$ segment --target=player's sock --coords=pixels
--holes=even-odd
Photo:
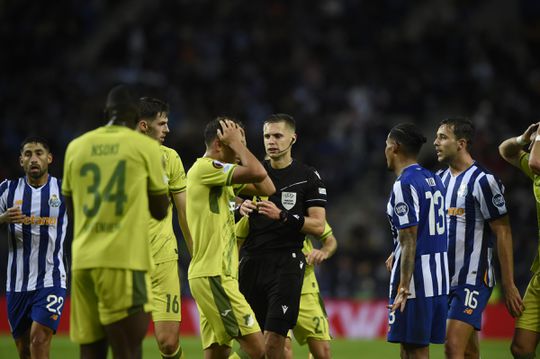
[[[160,352],[162,358],[165,359],[181,359],[185,356],[183,356],[183,352],[181,346],[182,345],[178,345],[177,350],[172,354],[162,354],[164,353]]]

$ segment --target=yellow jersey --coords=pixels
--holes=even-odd
[[[533,191],[535,199],[537,215],[538,234],[538,238],[540,238],[540,176],[533,173],[528,164],[530,155],[529,153],[523,153],[520,158],[520,167],[523,172],[533,181]],[[540,240],[539,243],[536,255],[530,270],[534,273],[537,273],[540,269]]]
[[[70,142],[65,155],[62,193],[72,198],[74,210],[74,237],[72,247],[72,269],[103,268],[117,268],[146,271],[152,269],[148,224],[150,217],[147,192],[157,195],[167,193],[167,189],[159,146],[156,141],[127,127],[110,125],[86,133]]]
[[[245,185],[231,185],[232,177],[236,164],[223,163],[213,159],[204,157],[197,160],[187,173],[187,221],[193,241],[193,253],[188,272],[188,279],[221,275],[237,278],[238,268],[238,252],[236,241],[234,216],[235,202],[235,196]]]
[[[173,210],[172,209],[172,203],[169,204],[167,215],[163,220],[159,221],[153,218],[150,219],[149,232],[151,244],[151,253],[155,263],[157,264],[171,260],[178,260],[178,252],[177,243],[173,228],[172,221]],[[183,164],[179,155],[174,149],[161,145],[160,148],[165,168],[165,173],[167,178],[169,194],[173,194],[186,191],[186,176]]]

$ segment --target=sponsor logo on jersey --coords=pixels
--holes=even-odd
[[[284,315],[288,309],[288,306],[284,305],[280,306],[282,307],[283,313]]]
[[[327,195],[327,193],[326,188],[323,188],[319,187],[318,190],[319,194],[326,195]]]
[[[282,192],[281,199],[282,204],[286,210],[290,210],[295,206],[297,198],[297,194],[293,192]]]
[[[404,216],[408,214],[409,210],[409,208],[407,204],[403,202],[398,202],[400,203],[395,204],[394,209],[395,214],[398,216]]]
[[[228,309],[224,310],[222,313],[221,311],[221,316],[226,317],[231,311],[231,309]]]
[[[57,195],[55,194],[53,194],[49,200],[48,202],[49,206],[56,208],[60,206],[61,202]]]
[[[465,208],[449,207],[447,211],[448,215],[453,216],[460,216],[465,214]]]
[[[466,308],[463,312],[468,315],[472,315],[474,311],[474,310],[470,308]]]
[[[498,207],[502,207],[505,205],[505,201],[503,195],[499,193],[498,193],[493,196],[492,201],[493,204]]]

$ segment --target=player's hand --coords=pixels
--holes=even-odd
[[[217,137],[225,146],[229,146],[233,143],[237,142],[241,143],[245,143],[245,138],[243,130],[239,127],[237,123],[227,119],[223,120],[219,120],[222,128],[217,130]]]
[[[385,262],[386,269],[390,272],[392,271],[394,256],[394,252],[391,252],[391,253]]]
[[[328,254],[325,252],[321,250],[317,249],[313,249],[307,256],[306,259],[307,263],[311,265],[318,265],[328,258]]]
[[[243,201],[239,208],[239,213],[243,216],[249,217],[249,216],[252,212],[257,210],[257,206],[256,205],[253,201],[249,200],[244,200],[246,201]]]
[[[397,294],[393,304],[388,306],[392,313],[393,312],[399,308],[401,312],[403,312],[405,308],[407,299],[410,295],[410,292],[406,289],[404,287],[400,287]]]
[[[522,135],[521,135],[523,140],[527,141],[527,143],[534,141],[538,133],[537,133],[539,126],[540,123],[533,123],[524,131]]]
[[[269,218],[274,220],[278,220],[280,219],[280,215],[281,209],[279,209],[273,202],[266,200],[261,201],[257,202],[257,208],[259,213],[264,215]]]
[[[20,207],[14,206],[15,207],[8,208],[6,212],[0,216],[1,218],[1,222],[4,223],[23,223],[23,222],[26,217],[21,211]]]
[[[521,316],[524,309],[524,307],[521,296],[516,286],[512,284],[510,287],[502,289],[504,290],[505,304],[509,313],[515,318]]]

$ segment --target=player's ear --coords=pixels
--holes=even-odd
[[[136,127],[137,127],[137,129],[144,133],[146,133],[148,128],[148,123],[144,120],[139,120]]]
[[[295,143],[296,141],[297,136],[298,135],[294,134],[291,142],[291,145]]]
[[[53,160],[53,156],[52,153],[48,152],[47,157],[47,163],[50,164],[51,164]]]

